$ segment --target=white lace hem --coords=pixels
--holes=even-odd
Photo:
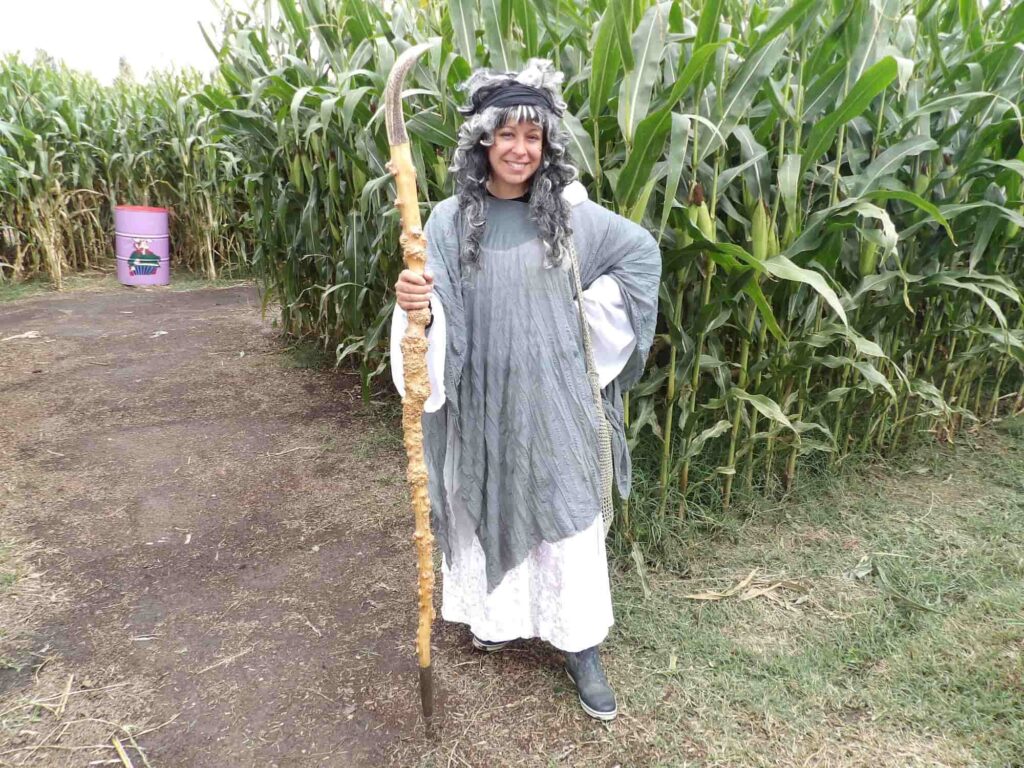
[[[613,616],[603,526],[598,514],[593,524],[582,532],[554,543],[543,543],[534,548],[524,561],[507,573],[495,589],[488,595],[483,548],[469,526],[468,516],[458,516],[455,535],[452,540],[453,564],[442,558],[442,616],[445,620],[467,624],[476,637],[492,642],[523,638],[538,638],[565,652],[577,652],[602,643],[613,623]]]

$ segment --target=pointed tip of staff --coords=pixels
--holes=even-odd
[[[401,100],[402,86],[407,73],[413,66],[420,55],[426,51],[441,45],[441,37],[434,37],[426,41],[409,47],[398,56],[389,73],[384,93],[385,106],[384,111],[386,127],[389,143],[392,147],[406,143],[408,139],[402,115]]]
[[[423,707],[423,722],[428,738],[432,738],[435,735],[434,730],[434,682],[433,667],[429,666],[420,668],[420,702]]]
[[[423,714],[427,725],[428,734],[431,730],[434,707],[434,696],[432,670],[432,665],[419,668],[421,702]]]

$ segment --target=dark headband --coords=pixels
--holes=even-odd
[[[543,107],[557,115],[562,116],[562,110],[557,108],[550,94],[545,90],[511,80],[498,85],[482,88],[474,94],[471,109],[468,114],[478,114],[488,107],[535,106]]]

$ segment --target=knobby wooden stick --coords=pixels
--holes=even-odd
[[[407,459],[407,474],[415,523],[414,539],[417,552],[418,592],[418,616],[417,649],[422,710],[429,729],[433,713],[433,685],[430,642],[432,622],[435,616],[433,605],[434,580],[428,478],[423,449],[422,414],[430,391],[426,363],[427,342],[425,329],[430,317],[429,308],[408,312],[409,323],[401,343],[404,366],[403,432]],[[406,268],[422,276],[426,263],[426,242],[422,230],[416,186],[416,173],[402,115],[401,89],[406,74],[421,54],[434,44],[429,43],[411,47],[399,57],[390,73],[385,93],[385,116],[391,153],[389,169],[394,176],[397,189],[396,205],[401,219],[400,243]]]

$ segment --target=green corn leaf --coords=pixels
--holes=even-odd
[[[798,187],[801,175],[799,155],[787,154],[780,165],[778,173],[778,186],[787,213],[792,216],[797,214],[797,207]]]
[[[629,0],[609,0],[607,7],[613,11],[612,21],[613,29],[624,68],[628,71],[633,69],[635,65],[631,44],[631,37],[635,24],[633,17],[634,4]],[[642,7],[637,4],[635,7]]]
[[[627,144],[632,145],[638,125],[648,113],[653,87],[659,75],[659,65],[664,54],[666,25],[665,9],[661,3],[655,3],[644,15],[632,38],[631,45],[635,65],[626,72],[619,89],[618,112],[618,123]]]
[[[669,216],[674,205],[677,192],[685,161],[685,156],[689,138],[691,121],[685,116],[673,113],[671,119],[668,161],[668,174],[663,196],[663,204],[658,237],[659,243],[665,230]]]
[[[672,112],[662,111],[644,118],[638,126],[635,138],[624,165],[616,181],[615,188],[616,199],[621,207],[631,207],[648,181],[655,163],[660,159],[671,126]]]
[[[928,214],[944,228],[951,242],[956,245],[956,241],[949,223],[938,207],[913,192],[906,190],[877,190],[867,194],[868,199],[876,201],[882,201],[894,199],[909,203]]]
[[[850,194],[854,196],[862,196],[876,187],[880,181],[894,174],[902,168],[907,158],[916,156],[926,151],[930,151],[938,148],[937,142],[926,136],[917,136],[898,143],[882,152],[862,173],[854,177],[850,183]]]
[[[844,124],[863,113],[877,96],[886,89],[897,76],[897,65],[893,58],[887,56],[868,69],[855,84],[838,108],[819,121],[814,127],[809,135],[805,149],[802,154],[802,172],[807,170],[833,144],[840,125]]]
[[[728,41],[719,41],[706,44],[696,48],[683,70],[676,79],[667,97],[660,99],[656,102],[656,111],[671,110],[682,98],[693,83],[704,80],[713,61],[714,53]]]
[[[632,206],[626,211],[625,217],[638,224],[642,223],[650,197],[653,191],[655,185],[660,179],[657,177],[653,177],[644,185]]]
[[[759,413],[772,421],[781,425],[795,432],[793,425],[776,401],[763,394],[751,394],[738,387],[731,387],[728,395],[748,403],[754,407]]]
[[[598,168],[595,150],[590,136],[583,127],[579,119],[566,111],[563,115],[563,121],[569,132],[571,143],[569,149],[580,170],[592,177],[596,177]]]
[[[431,112],[424,111],[415,114],[406,121],[409,133],[417,136],[432,144],[444,147],[453,147],[456,143],[456,133],[444,121],[441,117]]]
[[[792,26],[799,26],[820,4],[815,0],[798,0],[787,6],[782,5],[783,9],[759,37],[756,44],[762,45],[770,41]]]
[[[768,329],[776,340],[782,343],[786,342],[785,335],[778,323],[771,305],[766,298],[759,283],[755,280],[750,280],[742,289],[754,302],[763,320],[766,324]]]
[[[524,53],[527,58],[539,56],[539,30],[536,12],[531,8],[530,0],[512,0],[515,19],[523,38]]]
[[[300,129],[299,112],[303,101],[307,94],[312,90],[312,86],[305,86],[297,90],[291,100],[290,111],[296,142],[300,142]]]
[[[720,17],[723,0],[708,0],[703,5],[699,19],[695,42],[697,48],[717,40],[719,35]]]
[[[345,93],[342,109],[342,116],[346,127],[351,128],[355,126],[354,115],[356,110],[367,94],[373,93],[373,89],[367,85],[362,87],[354,88]]]
[[[591,76],[589,84],[589,107],[590,115],[595,118],[601,114],[606,106],[614,85],[623,66],[623,61],[621,51],[615,30],[615,17],[617,0],[607,6],[597,26],[596,33],[592,42]]]
[[[992,312],[996,317],[1001,327],[1006,330],[1008,326],[1005,315],[997,303],[984,293],[980,287],[966,280],[956,278],[947,274],[937,274],[925,278],[922,285],[941,285],[967,291],[977,296]]]
[[[506,30],[502,26],[502,0],[480,0],[481,12],[487,45],[490,56],[490,66],[503,72],[514,70],[514,62],[512,53],[510,49],[510,39]]]
[[[840,301],[834,290],[827,283],[820,273],[798,266],[783,255],[779,255],[764,262],[764,270],[776,277],[788,281],[804,283],[813,288],[830,306],[844,324],[848,324],[848,319]]]
[[[279,0],[279,7],[290,25],[292,33],[297,37],[299,42],[307,46],[309,45],[309,33],[305,18],[298,8],[293,0]]]
[[[868,361],[855,360],[848,357],[828,355],[821,359],[821,363],[830,368],[840,368],[844,366],[848,366],[858,371],[872,388],[881,386],[895,400],[896,392],[889,381],[873,364]]]
[[[476,63],[476,0],[449,0],[448,6],[456,49],[472,66]]]
[[[716,121],[716,130],[701,147],[700,158],[706,157],[718,148],[732,132],[741,119],[747,114],[756,95],[760,90],[764,82],[781,58],[786,46],[786,37],[778,37],[757,48],[743,63],[730,84],[725,96],[721,110]]]

